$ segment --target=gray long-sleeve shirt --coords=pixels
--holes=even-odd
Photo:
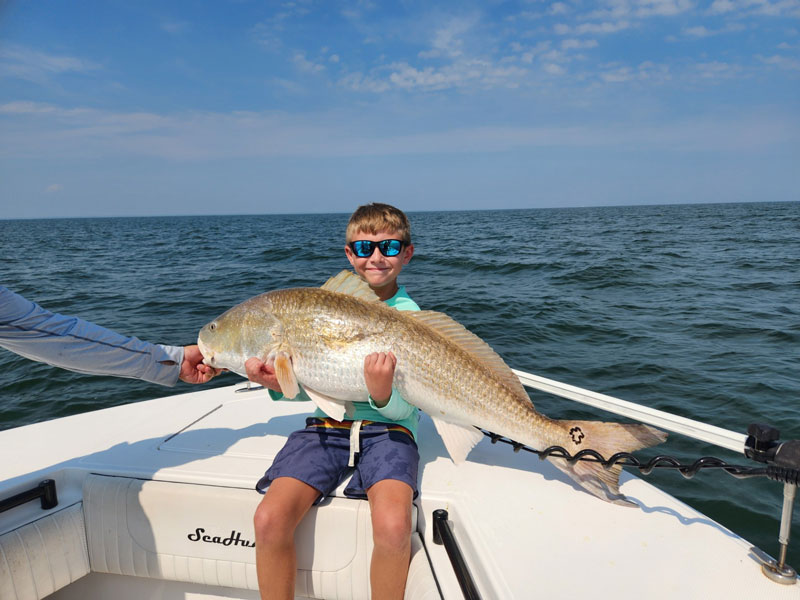
[[[0,285],[0,346],[25,357],[77,372],[98,375],[110,375],[140,379],[170,387],[177,382],[184,353],[184,348],[153,344],[119,334],[113,331],[78,318],[53,313]]]

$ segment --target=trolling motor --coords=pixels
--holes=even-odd
[[[745,455],[750,459],[767,464],[766,476],[771,479],[784,483],[783,506],[778,540],[780,545],[779,558],[776,560],[756,547],[750,548],[753,555],[761,562],[764,575],[778,583],[790,585],[797,583],[797,571],[785,563],[789,543],[794,500],[798,483],[800,479],[800,440],[778,442],[780,435],[777,429],[768,425],[752,424],[747,429],[748,437],[745,444]]]

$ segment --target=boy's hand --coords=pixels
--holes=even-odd
[[[397,360],[395,356],[392,352],[380,352],[371,354],[365,357],[364,366],[364,376],[368,391],[375,404],[379,407],[385,406],[391,397],[393,377]]]
[[[283,393],[273,367],[265,363],[256,357],[252,357],[246,361],[245,366],[248,379],[253,382],[257,383],[277,392]]]
[[[203,363],[203,355],[201,354],[197,345],[184,346],[184,358],[180,368],[179,379],[185,382],[196,384],[205,383],[209,381],[220,372],[216,369]]]

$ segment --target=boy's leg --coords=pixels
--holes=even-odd
[[[384,479],[371,486],[367,491],[371,512],[374,545],[370,570],[372,597],[383,599],[403,599],[410,559],[410,542],[413,489],[404,482],[392,479]]]
[[[262,599],[294,599],[296,567],[296,556],[294,542],[295,529],[320,494],[317,489],[297,479],[289,477],[278,477],[270,483],[265,495],[255,512],[254,523],[256,542],[256,562],[258,582]]]

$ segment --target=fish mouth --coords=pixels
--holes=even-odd
[[[206,346],[200,338],[198,338],[198,347],[200,351],[204,358],[203,363],[209,366],[213,367],[215,362],[214,353],[211,349]]]

